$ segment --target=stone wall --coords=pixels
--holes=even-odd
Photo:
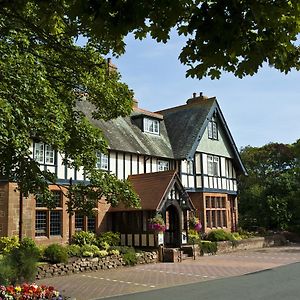
[[[58,264],[48,264],[42,265],[38,267],[38,272],[36,278],[37,279],[47,278],[55,276],[60,276],[92,271],[110,269],[117,268],[125,265],[121,255],[114,255],[101,258],[81,258],[71,261],[66,264],[62,263]],[[157,252],[153,251],[154,252],[143,252],[137,254],[138,264],[156,263],[158,260],[158,256]]]
[[[218,246],[218,251],[216,252],[220,253],[231,252],[237,250],[244,250],[261,248],[275,246],[281,246],[286,244],[287,242],[284,236],[280,234],[275,235],[263,237],[258,237],[241,240],[236,241],[235,240],[233,244],[231,241],[227,241],[217,242]]]

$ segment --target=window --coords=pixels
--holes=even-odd
[[[75,231],[83,231],[84,229],[84,216],[81,214],[76,213],[75,216]]]
[[[97,159],[96,164],[96,168],[104,170],[108,170],[108,157],[107,155],[102,153],[98,151],[97,150],[96,157]]]
[[[215,176],[219,176],[220,172],[219,171],[219,157],[211,155],[208,155],[207,158],[207,165],[208,175]]]
[[[96,217],[94,216],[87,217],[82,214],[78,213],[76,213],[75,216],[75,231],[87,231],[96,232]]]
[[[159,121],[154,119],[144,118],[144,132],[146,132],[155,134],[159,134]]]
[[[47,212],[45,211],[36,211],[35,226],[35,236],[46,236],[47,232]]]
[[[62,211],[50,211],[50,236],[61,235],[61,217]]]
[[[94,216],[90,216],[89,218],[88,216],[87,223],[87,230],[91,232],[96,232],[96,217]]]
[[[164,171],[169,170],[169,162],[167,161],[162,160],[158,160],[158,166],[157,170],[160,171]]]
[[[43,236],[47,237],[54,236],[62,236],[62,195],[61,191],[52,191],[54,198],[56,209],[50,210],[46,207],[44,205],[40,199],[36,199],[36,205],[35,226],[35,236],[39,237]]]
[[[193,174],[193,162],[191,161],[187,161],[187,174]]]
[[[209,139],[218,140],[218,132],[217,123],[213,121],[210,121],[208,124],[208,137]]]
[[[209,228],[223,227],[227,227],[226,208],[226,198],[224,197],[207,196],[205,197],[206,207],[206,226]]]
[[[38,163],[43,164],[54,165],[55,157],[55,152],[53,148],[51,146],[44,143],[35,143],[34,146],[34,158]]]

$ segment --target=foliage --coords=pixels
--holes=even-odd
[[[102,246],[104,246],[103,242],[104,243],[106,243],[110,246],[118,246],[120,243],[120,233],[116,232],[115,233],[110,231],[102,233],[101,233],[97,239],[97,245],[101,248],[107,248]]]
[[[193,215],[191,215],[189,219],[189,227],[194,230],[198,232],[200,232],[202,228],[202,225],[199,219],[200,218],[198,218]]]
[[[217,244],[216,242],[208,241],[200,241],[199,243],[200,255],[204,255],[204,253],[215,254],[216,254],[217,250]]]
[[[72,245],[67,245],[66,249],[67,249],[68,256],[71,257],[80,257],[81,255],[81,248],[80,246],[75,244],[70,244]]]
[[[300,212],[300,207],[298,199],[300,195],[300,167],[300,140],[291,145],[285,144],[271,143],[261,147],[252,147],[248,146],[241,150],[241,157],[248,172],[248,177],[241,176],[239,181],[240,199],[239,209],[240,213],[240,225],[244,228],[252,229],[258,227],[263,227],[274,230],[285,229],[292,224],[300,224],[299,214]]]
[[[161,231],[165,231],[166,227],[165,226],[165,222],[161,214],[160,213],[156,213],[154,217],[149,219],[149,229],[152,230],[160,232]]]
[[[86,203],[86,193],[96,198],[90,198],[94,203],[104,196],[115,205],[123,201],[126,205],[139,206],[138,198],[127,182],[119,181],[112,175],[95,169],[96,161],[96,150],[106,153],[107,144],[100,130],[94,127],[79,108],[83,106],[91,106],[91,118],[107,120],[129,114],[132,108],[132,93],[125,84],[120,81],[120,75],[113,71],[96,46],[96,39],[81,47],[74,43],[79,34],[88,34],[89,29],[81,30],[76,18],[70,10],[70,2],[27,1],[2,1],[0,11],[0,76],[1,80],[0,89],[0,160],[1,172],[4,177],[18,183],[19,190],[26,196],[30,193],[34,194],[50,207],[54,206],[54,198],[48,188],[49,183],[58,183],[55,175],[46,170],[40,169],[38,163],[32,159],[31,146],[32,140],[49,144],[55,150],[64,154],[64,164],[89,174],[90,184],[86,186],[73,187],[69,194],[69,213],[76,208],[92,213]],[[77,199],[82,199],[85,205],[81,206]]]
[[[17,1],[1,1],[0,14],[0,110],[0,166],[6,178],[16,181],[21,192],[26,196],[31,192],[42,199],[50,207],[54,205],[54,200],[48,188],[49,183],[57,183],[57,178],[47,170],[41,170],[36,162],[32,159],[30,147],[32,140],[45,142],[64,155],[64,164],[82,170],[89,175],[90,185],[73,184],[69,192],[68,212],[72,213],[76,209],[90,213],[102,195],[114,206],[123,201],[126,206],[139,206],[138,198],[127,181],[119,181],[113,175],[95,169],[96,151],[105,152],[107,145],[100,130],[94,128],[78,107],[91,106],[90,118],[107,120],[129,114],[132,108],[132,93],[103,57],[109,53],[119,55],[125,52],[124,37],[131,32],[139,40],[149,35],[159,42],[168,42],[172,28],[187,39],[179,58],[188,67],[187,76],[219,78],[221,71],[231,72],[239,77],[255,74],[265,62],[285,73],[294,68],[299,69],[299,49],[296,43],[299,32],[299,18],[300,6],[298,1],[238,1],[234,0],[222,1],[96,1],[92,0],[82,1],[31,0]],[[75,43],[80,36],[86,38],[86,44],[79,46]]]
[[[188,232],[188,242],[194,244],[198,243],[199,242],[201,238],[200,237],[199,232],[193,229],[189,229]]]
[[[104,253],[99,251],[101,250],[95,245],[87,244],[86,244],[81,247],[81,255],[84,257],[89,257],[100,256],[106,256],[102,254]],[[107,253],[106,255],[109,253],[105,252]]]
[[[67,248],[59,244],[50,244],[44,251],[44,259],[49,262],[54,264],[55,263],[66,263],[68,260],[68,253]]]
[[[11,266],[6,258],[2,258],[0,261],[0,284],[3,285],[8,285],[14,280],[12,279],[16,277],[16,270],[11,267],[13,266]]]
[[[10,253],[14,248],[18,248],[20,244],[19,242],[19,238],[16,236],[13,236],[9,237],[0,237],[0,253],[5,255],[6,254]]]
[[[5,285],[0,286],[0,299],[12,299],[10,300],[25,299],[31,300],[38,299],[42,299],[61,300],[63,299],[59,292],[55,290],[52,286],[48,286],[44,285],[38,286],[34,284],[29,284],[25,283],[25,284],[14,286],[3,286]]]
[[[119,255],[120,253],[121,252],[117,249],[109,249],[108,254],[111,255]]]
[[[130,247],[123,247],[121,254],[125,265],[133,265],[137,264],[137,261],[138,259],[134,248]]]
[[[87,43],[91,49],[105,55],[110,51],[116,55],[124,53],[125,49],[124,37],[129,33],[133,33],[135,38],[142,39],[149,35],[159,42],[167,42],[170,37],[170,31],[174,27],[178,34],[186,37],[180,56],[180,61],[189,67],[187,75],[200,77],[207,76],[214,78],[220,76],[220,70],[231,72],[240,77],[255,74],[265,61],[282,72],[287,72],[293,67],[299,68],[299,51],[296,43],[299,30],[299,15],[300,9],[298,1],[237,1],[233,0],[223,1],[150,1],[146,2],[136,1],[86,1],[84,6],[81,1],[47,1],[29,0],[21,2],[5,1],[2,5],[2,19],[8,23],[1,33],[7,33],[7,29],[22,29],[23,34],[27,33],[25,29],[30,30],[35,38],[59,51],[64,45],[72,56],[67,61],[73,62],[84,61],[89,67],[94,66],[93,62],[80,55],[80,51],[75,52],[71,46],[71,41],[81,35],[87,38]],[[71,69],[76,71],[82,67],[78,63]],[[30,41],[26,42],[32,47],[37,45]],[[87,79],[94,78],[90,76],[86,75]]]
[[[211,230],[207,235],[205,239],[211,241],[215,242],[220,241],[232,241],[234,239],[231,233],[226,231],[222,229],[213,229],[215,230]]]
[[[88,244],[88,245],[95,244],[96,240],[96,236],[95,233],[87,231],[79,231],[75,233],[74,233],[72,237],[72,243],[77,245],[82,246]]]
[[[3,262],[5,265],[10,267],[12,271],[11,273],[13,277],[7,279],[11,285],[12,284],[26,282],[33,280],[35,276],[37,269],[37,263],[40,258],[40,252],[38,248],[35,244],[33,240],[29,238],[25,238],[20,242],[20,246],[18,248],[14,248],[11,252],[4,257]]]

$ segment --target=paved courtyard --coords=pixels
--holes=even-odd
[[[98,299],[113,296],[127,294],[173,286],[205,281],[234,276],[242,275],[293,263],[300,262],[300,245],[293,245],[295,246],[267,248],[254,250],[241,251],[211,256],[206,256],[195,259],[197,260],[187,259],[180,263],[161,263],[120,268],[120,269],[98,271],[67,276],[43,279],[37,283],[42,284],[52,285],[66,296],[74,297],[78,300]]]

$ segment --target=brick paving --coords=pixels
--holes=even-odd
[[[113,296],[127,294],[173,286],[210,280],[227,277],[242,275],[293,263],[300,262],[300,246],[294,245],[295,246],[267,248],[254,250],[240,251],[212,256],[206,256],[195,259],[197,260],[187,259],[180,263],[161,263],[122,268],[110,270],[103,270],[94,272],[44,279],[37,283],[52,285],[59,290],[65,295],[80,300],[98,299]]]

